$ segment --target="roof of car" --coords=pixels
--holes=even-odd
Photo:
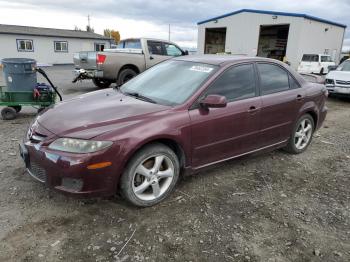
[[[211,55],[208,54],[204,55],[193,55],[183,56],[175,58],[175,60],[188,61],[200,63],[202,63],[214,65],[219,65],[221,66],[237,62],[252,61],[272,61],[276,62],[280,62],[274,59],[273,59],[257,57],[251,57],[243,55]]]

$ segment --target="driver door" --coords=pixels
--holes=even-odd
[[[240,155],[258,148],[260,125],[260,109],[262,105],[261,99],[258,95],[254,65],[249,63],[234,66],[228,69],[223,73],[211,84],[202,97],[212,94],[225,96],[228,102],[226,107],[222,108],[204,108],[199,105],[189,111],[192,129],[192,167],[197,168],[229,158]]]
[[[147,40],[148,55],[145,56],[146,64],[146,68],[149,68],[159,63],[168,59],[170,58],[166,55],[166,51],[162,42],[158,41]]]

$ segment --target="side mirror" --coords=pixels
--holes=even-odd
[[[205,108],[221,108],[226,107],[227,103],[226,97],[219,95],[209,95],[200,101],[200,105]]]
[[[184,50],[186,51],[183,51],[183,55],[189,55],[189,54],[188,50]]]
[[[328,70],[331,71],[332,71],[336,70],[338,66],[333,65],[329,65],[331,66],[328,66]]]

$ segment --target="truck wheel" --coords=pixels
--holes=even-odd
[[[111,84],[112,82],[109,80],[98,78],[93,78],[92,80],[95,86],[101,88],[108,88]]]
[[[1,114],[2,118],[5,120],[12,120],[16,118],[17,113],[15,109],[11,107],[6,107],[2,109]]]
[[[137,71],[136,73],[133,69],[127,68],[125,69],[123,69],[119,74],[117,82],[117,85],[120,86],[122,85],[137,75]]]
[[[10,107],[14,108],[17,113],[19,113],[21,111],[22,107],[20,106],[12,106]]]

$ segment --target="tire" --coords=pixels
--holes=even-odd
[[[22,107],[23,106],[12,106],[10,107],[14,108],[17,113],[19,113],[21,111]]]
[[[99,88],[108,88],[112,83],[112,81],[106,79],[98,78],[93,78],[92,80],[95,86]]]
[[[137,72],[130,68],[125,68],[127,69],[124,69],[119,73],[117,81],[117,85],[120,86],[122,85],[137,75]]]
[[[12,107],[6,107],[2,109],[1,114],[2,118],[5,120],[11,120],[15,119],[17,114],[16,110]]]
[[[324,68],[321,68],[320,73],[320,75],[323,75],[324,73]]]
[[[285,151],[286,151],[292,154],[299,154],[305,151],[310,144],[312,140],[314,129],[315,131],[315,124],[313,119],[311,115],[310,114],[306,114],[302,116],[301,116],[297,122],[294,127],[290,138],[286,147],[285,146]],[[301,128],[301,125],[304,125],[304,128]],[[308,129],[307,131],[305,130]]]
[[[147,207],[155,205],[159,203],[171,194],[179,178],[180,166],[179,161],[175,153],[168,147],[160,143],[156,143],[147,146],[138,151],[131,159],[127,165],[121,178],[120,185],[121,193],[125,200],[134,205],[140,207]]]

